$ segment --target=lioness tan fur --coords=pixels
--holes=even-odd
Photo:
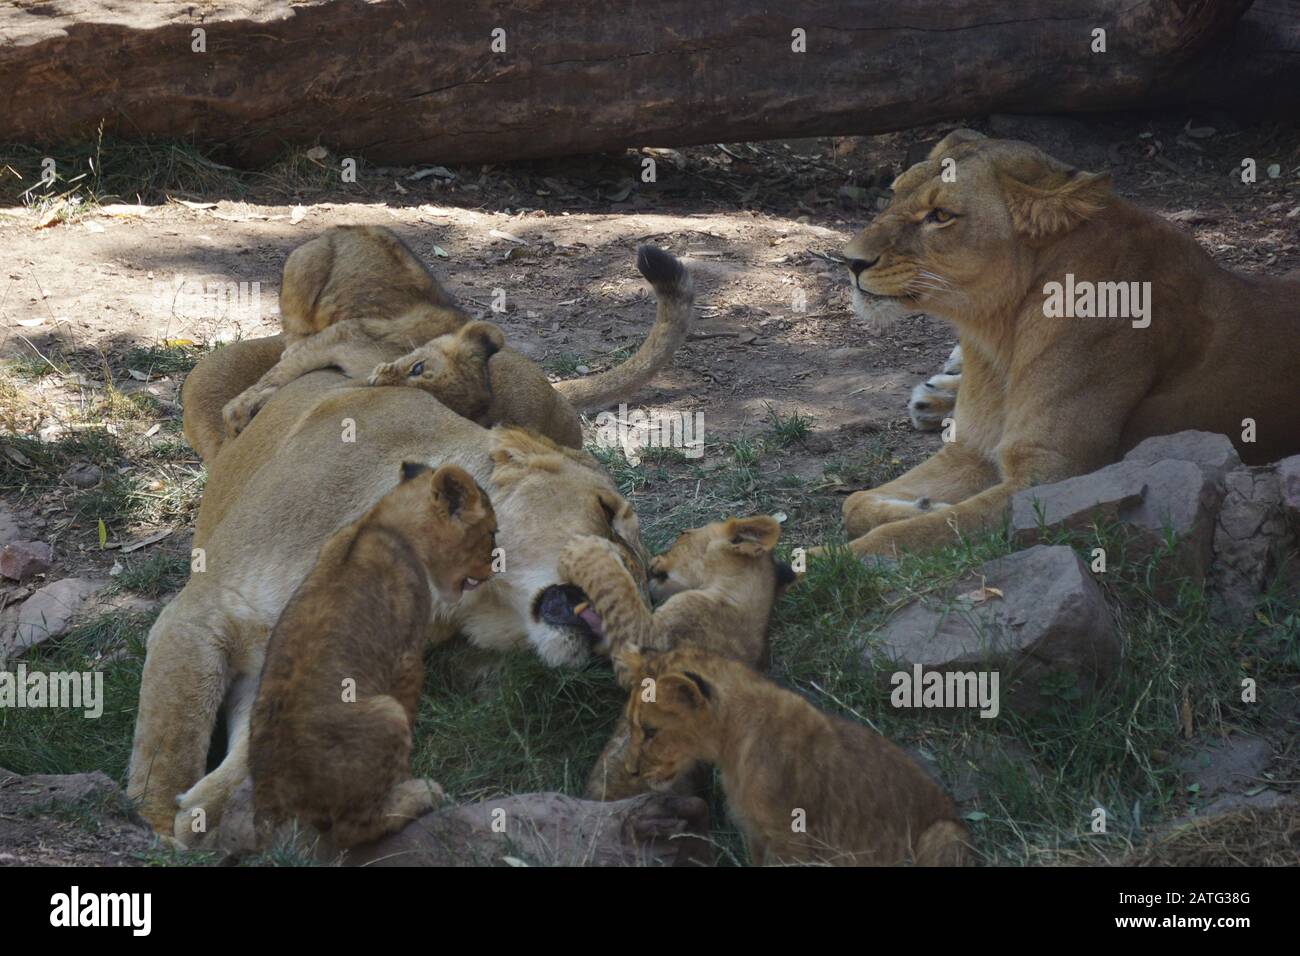
[[[265,832],[293,817],[315,827],[339,850],[376,839],[436,806],[442,789],[434,782],[410,778],[411,729],[423,681],[423,650],[435,608],[429,585],[443,605],[451,605],[491,576],[496,524],[490,501],[466,471],[451,464],[435,470],[409,462],[401,468],[401,482],[355,522],[333,535],[273,629],[251,719],[249,759],[258,827]]]
[[[954,433],[935,456],[890,483],[849,496],[843,508],[852,550],[861,555],[940,547],[961,533],[997,526],[1010,496],[1023,488],[1089,472],[1114,461],[1146,437],[1189,429],[1226,433],[1247,463],[1263,463],[1300,451],[1300,403],[1294,401],[1292,380],[1300,360],[1300,283],[1231,273],[1221,268],[1185,232],[1114,195],[1107,176],[1074,170],[1027,144],[957,131],[895,181],[892,202],[845,250],[857,305],[865,316],[921,310],[952,321],[959,334],[963,368],[953,419]],[[1050,283],[1150,283],[1149,326],[1130,318],[1049,317],[1043,313]]]
[[[279,361],[254,384],[228,403],[222,410],[228,437],[235,437],[282,385],[314,370],[336,367],[350,378],[365,379],[368,385],[409,385],[424,389],[453,411],[482,425],[493,425],[500,417],[493,418],[489,360],[505,345],[501,330],[488,322],[469,322],[454,332],[428,337],[423,312],[410,315],[414,321],[369,319],[344,320],[320,332],[287,345]]]
[[[344,225],[329,230],[295,249],[285,260],[280,293],[282,335],[261,341],[254,351],[242,350],[238,360],[219,351],[208,358],[210,375],[224,379],[222,389],[183,389],[182,400],[186,408],[186,437],[205,462],[213,459],[227,438],[221,410],[194,406],[223,395],[222,406],[252,386],[273,367],[283,349],[342,322],[359,322],[368,328],[389,323],[419,331],[403,352],[436,337],[454,332],[472,320],[443,288],[426,265],[388,228]],[[630,395],[664,366],[689,333],[694,293],[690,275],[672,255],[647,245],[638,250],[637,266],[657,293],[657,318],[642,346],[630,359],[607,372],[552,386],[538,366],[508,347],[492,356],[489,365],[494,402],[492,423],[521,425],[568,447],[581,447],[581,424],[575,409],[587,410]]]
[[[607,652],[612,654],[621,684],[629,678],[621,668],[623,647],[636,645],[644,655],[683,646],[699,647],[755,667],[765,666],[768,655],[768,627],[773,606],[785,587],[793,581],[795,572],[772,556],[782,528],[773,517],[761,516],[744,519],[732,518],[683,532],[668,551],[650,560],[650,595],[657,605],[652,613],[643,601],[637,584],[607,540],[591,537],[575,539],[560,558],[560,575],[583,591],[591,607],[579,616],[590,616]],[[645,782],[624,772],[623,759],[629,737],[626,721],[620,722],[589,776],[586,793],[592,799],[616,800],[646,791]]]
[[[592,457],[521,429],[496,427],[490,431],[456,414],[418,388],[370,388],[331,370],[314,371],[284,386],[238,437],[225,443],[221,408],[274,365],[283,350],[283,337],[233,343],[206,356],[186,379],[183,394],[185,432],[206,460],[208,478],[196,523],[192,577],[150,629],[127,788],[151,825],[193,845],[218,826],[228,798],[248,776],[248,724],[269,633],[328,538],[359,517],[391,488],[392,476],[404,461],[461,465],[488,491],[500,521],[505,570],[450,609],[437,611],[428,638],[441,642],[459,631],[480,647],[502,651],[529,645],[551,666],[577,666],[589,658],[597,636],[573,611],[581,593],[562,582],[555,565],[572,537],[589,533],[615,541],[639,578],[647,561],[633,509]],[[374,262],[375,276],[340,263],[358,301],[381,299],[406,282],[432,306],[440,293],[420,284],[424,266],[394,243],[393,260]],[[493,395],[551,388],[539,368],[519,356],[521,378],[498,380],[495,367],[506,350],[493,357]],[[219,713],[226,715],[225,757],[209,773],[204,766]],[[688,321],[689,310],[660,309],[659,329],[667,317]],[[325,262],[316,288],[332,273]],[[678,335],[669,329],[660,338],[671,344]]]
[[[953,802],[931,778],[897,746],[865,726],[823,713],[797,694],[784,690],[739,662],[691,646],[644,658],[629,649],[625,665],[633,676],[626,714],[632,732],[625,759],[627,773],[644,778],[654,789],[666,789],[699,761],[719,767],[730,814],[744,833],[753,860],[759,864],[896,865],[911,861],[921,865],[960,865],[964,857],[965,828],[958,822]]]

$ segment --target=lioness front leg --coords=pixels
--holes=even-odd
[[[946,444],[936,455],[896,479],[874,489],[856,492],[846,499],[843,506],[843,515],[846,531],[851,540],[860,538],[881,525],[941,512],[996,485],[1000,479],[995,465],[978,454],[955,442]]]
[[[310,337],[293,343],[284,350],[279,361],[255,383],[224,406],[223,416],[227,437],[233,438],[245,429],[254,417],[277,392],[280,388],[311,372],[336,366],[343,367],[348,358],[349,346],[361,334],[359,322],[349,320],[338,323]]]

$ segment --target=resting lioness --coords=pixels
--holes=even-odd
[[[876,322],[920,310],[953,321],[961,340],[962,372],[951,438],[933,458],[883,486],[851,495],[844,504],[844,524],[858,555],[935,548],[953,540],[956,534],[997,526],[1014,491],[1091,471],[1110,463],[1146,437],[1191,429],[1225,433],[1247,463],[1263,463],[1300,451],[1300,410],[1291,383],[1300,360],[1300,283],[1231,273],[1221,268],[1182,230],[1112,194],[1108,176],[1074,170],[1027,144],[957,130],[895,181],[892,202],[846,249],[857,311]],[[1124,311],[1119,317],[1057,317],[1062,304],[1068,312]],[[1066,289],[1077,290],[1082,307],[1060,301]]]
[[[657,606],[652,613],[642,600],[637,582],[620,560],[619,552],[606,541],[587,537],[575,539],[561,556],[559,570],[564,579],[584,591],[590,606],[579,605],[579,614],[601,638],[601,650],[612,655],[621,684],[629,677],[621,668],[621,648],[636,645],[644,655],[683,646],[699,647],[755,667],[765,665],[768,655],[768,626],[775,602],[796,576],[790,567],[774,558],[773,551],[780,538],[781,526],[773,516],[758,516],[744,519],[732,518],[683,532],[668,551],[650,560],[650,593]],[[615,800],[645,792],[644,782],[625,773],[623,763],[628,737],[626,720],[619,722],[589,776],[586,792],[592,799]],[[690,789],[690,780],[682,779],[683,789]]]
[[[760,865],[784,864],[873,865],[961,865],[965,852],[965,831],[947,794],[896,745],[867,727],[821,712],[799,695],[779,687],[741,663],[691,646],[644,658],[629,648],[624,665],[633,676],[626,713],[631,730],[625,758],[626,773],[644,778],[652,789],[667,789],[699,761],[719,767],[730,813],[744,833],[753,860]]]
[[[346,226],[333,228],[295,249],[285,260],[280,291],[281,335],[246,346],[235,356],[222,349],[205,359],[208,379],[220,379],[220,387],[183,390],[186,437],[205,462],[212,460],[228,437],[221,409],[204,404],[220,399],[223,406],[253,387],[244,401],[230,411],[237,432],[275,392],[256,390],[259,378],[272,370],[285,347],[295,345],[342,322],[357,323],[351,329],[381,327],[394,323],[419,335],[389,359],[440,335],[454,332],[472,320],[445,291],[429,269],[391,230],[382,227]],[[637,266],[653,287],[658,301],[656,323],[634,356],[607,372],[552,385],[539,367],[508,347],[491,356],[492,423],[514,424],[531,429],[569,447],[581,447],[581,424],[575,409],[588,410],[632,394],[664,366],[689,333],[694,293],[691,277],[674,256],[647,245],[638,249]]]
[[[501,650],[529,645],[552,666],[578,665],[589,658],[595,635],[572,611],[581,598],[560,583],[557,557],[574,535],[594,534],[616,542],[641,578],[646,560],[634,512],[593,458],[523,430],[499,427],[490,431],[457,415],[418,388],[368,388],[332,371],[315,371],[283,387],[240,435],[221,447],[223,405],[266,372],[281,356],[281,338],[234,343],[205,357],[188,377],[183,391],[185,431],[206,459],[208,478],[196,523],[194,573],[180,594],[165,608],[150,631],[127,788],[150,824],[191,843],[217,824],[227,799],[247,777],[247,729],[269,632],[328,537],[363,514],[391,485],[391,476],[403,461],[459,464],[489,492],[500,522],[505,571],[461,601],[451,613],[435,621],[429,637],[441,641],[460,631],[478,646]],[[690,310],[660,305],[651,359],[685,336]],[[506,350],[493,357],[493,393],[551,388],[540,368],[518,356],[518,378],[499,380],[494,367]],[[345,270],[359,300],[369,287],[378,298],[403,280],[391,262],[374,276]],[[226,757],[205,777],[205,762],[219,712],[226,716]],[[673,257],[663,254],[673,271],[672,288],[689,290],[689,278]],[[394,261],[427,275],[418,260],[394,246]],[[578,383],[611,388],[618,377],[594,376]]]
[[[333,535],[273,629],[251,721],[249,753],[258,828],[269,833],[278,823],[296,818],[318,829],[338,850],[379,838],[433,808],[443,795],[434,781],[410,778],[411,730],[423,681],[423,649],[436,604],[428,586],[446,608],[491,577],[497,523],[488,498],[463,469],[447,464],[433,472],[422,464],[404,463],[398,484],[357,521]],[[388,586],[382,598],[373,587],[382,579]]]

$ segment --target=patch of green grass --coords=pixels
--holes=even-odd
[[[795,412],[787,416],[783,416],[769,403],[769,422],[768,439],[778,447],[785,447],[794,443],[802,444],[811,433],[812,419]]]
[[[101,770],[116,780],[123,780],[129,758],[147,633],[155,615],[113,613],[88,621],[61,638],[36,647],[25,659],[28,672],[96,672],[102,674],[102,714],[88,719],[81,710],[62,708],[0,708],[0,766],[20,774],[62,774]]]
[[[190,574],[190,562],[185,556],[161,553],[142,558],[133,558],[129,555],[122,558],[124,568],[114,579],[114,586],[152,599],[182,587]]]
[[[189,372],[210,349],[198,345],[160,344],[156,345],[132,347],[123,355],[123,362],[127,367],[144,373],[151,378],[158,376]]]
[[[588,364],[584,357],[576,353],[566,352],[547,359],[544,363],[544,367],[547,372],[566,378],[577,376],[579,366],[584,366]]]

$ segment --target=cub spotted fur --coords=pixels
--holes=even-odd
[[[367,842],[394,831],[435,806],[443,794],[436,782],[410,778],[411,727],[423,680],[422,654],[436,610],[429,585],[447,606],[491,576],[496,522],[490,500],[467,472],[451,464],[433,471],[420,464],[403,464],[401,483],[354,523],[328,539],[314,567],[290,601],[271,634],[251,720],[249,757],[258,827],[264,833],[293,816],[316,828],[339,849]]]
[[[745,519],[732,518],[683,532],[668,551],[650,562],[650,592],[656,606],[653,612],[643,602],[639,588],[610,542],[590,535],[575,540],[561,556],[559,571],[564,579],[583,590],[589,603],[579,613],[614,657],[616,673],[626,687],[619,651],[630,644],[647,654],[683,646],[699,647],[755,667],[766,666],[769,619],[777,598],[795,578],[794,572],[772,555],[782,528],[772,516],[758,516]],[[626,721],[619,724],[588,778],[587,795],[593,799],[614,800],[645,792],[645,782],[625,773],[623,757],[629,737]],[[685,773],[680,784],[689,790],[691,774]]]
[[[730,813],[744,834],[753,859],[757,864],[896,865],[911,861],[919,865],[962,865],[966,835],[950,798],[900,748],[867,727],[822,712],[798,695],[777,686],[741,663],[689,646],[648,658],[628,649],[624,663],[633,676],[626,714],[632,733],[625,760],[628,774],[642,777],[653,789],[666,789],[697,761],[719,767]]]
[[[335,366],[350,378],[367,378],[368,385],[413,385],[429,392],[455,413],[483,425],[489,425],[492,396],[488,360],[504,346],[504,336],[498,327],[486,322],[470,322],[454,332],[437,335],[415,348],[424,334],[437,328],[423,312],[391,321],[376,319],[345,320],[287,346],[279,361],[255,384],[227,404],[222,412],[228,436],[235,437],[282,386],[310,372]]]

